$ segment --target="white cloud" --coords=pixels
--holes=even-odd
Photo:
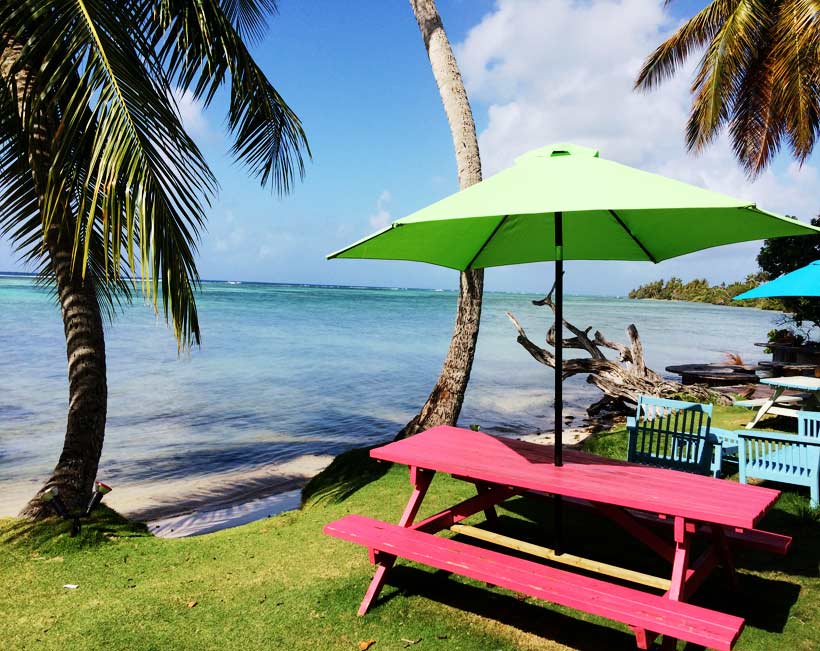
[[[392,221],[392,217],[390,212],[387,207],[393,197],[388,190],[384,190],[379,196],[376,202],[376,213],[370,216],[369,221],[371,227],[375,230],[379,230],[388,226]]]
[[[499,0],[493,8],[455,49],[470,97],[487,106],[486,128],[478,136],[485,175],[490,175],[511,164],[523,152],[553,142],[574,142],[600,149],[601,156],[753,201],[762,207],[807,219],[816,213],[820,205],[815,190],[818,173],[816,167],[778,164],[751,184],[735,160],[725,137],[697,157],[685,151],[684,134],[691,99],[689,93],[693,69],[699,57],[696,52],[686,69],[651,93],[633,92],[634,80],[643,60],[677,25],[660,0]],[[616,265],[603,284],[611,288],[617,277],[631,287],[630,275],[641,281],[672,272],[686,276],[707,275],[713,280],[736,279],[755,268],[754,256],[759,245],[746,244],[686,257],[657,267],[627,263]],[[604,290],[599,283],[606,262],[580,265],[585,281],[578,291]]]
[[[217,224],[212,228],[215,236],[214,241],[214,250],[221,253],[234,252],[244,249],[248,240],[245,228],[237,222],[235,215],[230,210],[225,212],[224,222]]]
[[[219,137],[219,132],[213,128],[204,113],[203,108],[201,103],[195,99],[193,93],[186,89],[175,88],[173,92],[174,99],[179,110],[182,123],[189,135],[196,140],[203,141],[213,141]]]

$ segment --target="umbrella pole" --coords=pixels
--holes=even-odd
[[[554,221],[555,225],[555,288],[556,293],[555,326],[555,392],[554,455],[554,465],[558,467],[563,465],[562,452],[562,432],[563,420],[562,397],[562,378],[563,356],[562,344],[563,322],[563,217],[562,212],[556,212]],[[554,509],[555,553],[562,554],[563,538],[563,503],[560,495],[554,495]]]

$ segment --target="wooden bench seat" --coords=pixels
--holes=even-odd
[[[633,627],[715,649],[729,651],[743,628],[744,619],[674,600],[501,553],[357,515],[349,515],[324,527],[326,534],[361,545],[391,557],[400,557],[432,567],[620,622]]]

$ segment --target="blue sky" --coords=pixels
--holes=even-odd
[[[183,97],[180,104],[185,122],[205,153],[222,186],[199,247],[199,269],[203,278],[290,282],[456,288],[457,273],[421,264],[367,261],[325,261],[323,255],[458,189],[450,133],[414,18],[406,1],[352,3],[280,0],[280,14],[271,20],[269,35],[252,49],[273,83],[303,120],[313,152],[304,183],[297,184],[292,194],[281,199],[261,187],[230,160],[224,130],[224,105],[219,98],[207,112]],[[650,95],[632,93],[631,83],[642,59],[683,18],[706,3],[679,0],[666,9],[662,0],[438,0],[438,6],[465,77],[478,128],[485,176],[504,168],[521,152],[556,141],[571,141],[600,148],[600,155],[755,201],[764,208],[810,218],[820,206],[812,197],[817,179],[813,160],[800,169],[784,154],[756,184],[750,184],[734,162],[727,144],[722,140],[697,159],[683,150],[683,131],[688,103],[689,70]],[[661,276],[706,277],[713,281],[734,280],[754,270],[757,245],[746,244],[714,250],[655,265],[644,263],[568,263],[567,288],[574,293],[623,294],[635,285]],[[487,270],[488,289],[538,291],[551,283],[551,268],[545,264]],[[0,240],[0,270],[23,270],[7,242]]]

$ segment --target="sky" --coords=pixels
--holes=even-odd
[[[279,0],[279,14],[271,19],[268,35],[252,47],[253,55],[274,85],[303,121],[313,154],[304,178],[286,198],[260,187],[228,154],[224,93],[206,110],[182,93],[178,101],[184,124],[202,149],[220,183],[219,195],[208,211],[208,224],[199,241],[198,268],[203,279],[406,287],[457,288],[458,272],[416,263],[377,261],[325,261],[325,255],[459,189],[449,128],[415,20],[407,1],[344,3],[331,0]],[[819,212],[817,157],[798,167],[785,152],[752,184],[733,158],[727,141],[721,138],[698,157],[685,151],[684,130],[691,98],[689,92],[696,56],[679,75],[651,94],[633,92],[632,86],[643,59],[686,18],[707,2],[676,0],[666,7],[663,0],[438,0],[437,5],[463,74],[476,121],[484,176],[499,172],[523,152],[554,142],[572,142],[597,148],[601,156],[758,203],[760,207],[808,220]],[[639,284],[662,277],[705,278],[712,282],[735,281],[756,270],[757,242],[705,251],[655,265],[638,262],[567,262],[566,292],[578,294],[622,295]],[[486,287],[498,291],[542,291],[552,283],[552,265],[540,264],[486,270]],[[0,270],[24,271],[9,243],[0,239]]]

